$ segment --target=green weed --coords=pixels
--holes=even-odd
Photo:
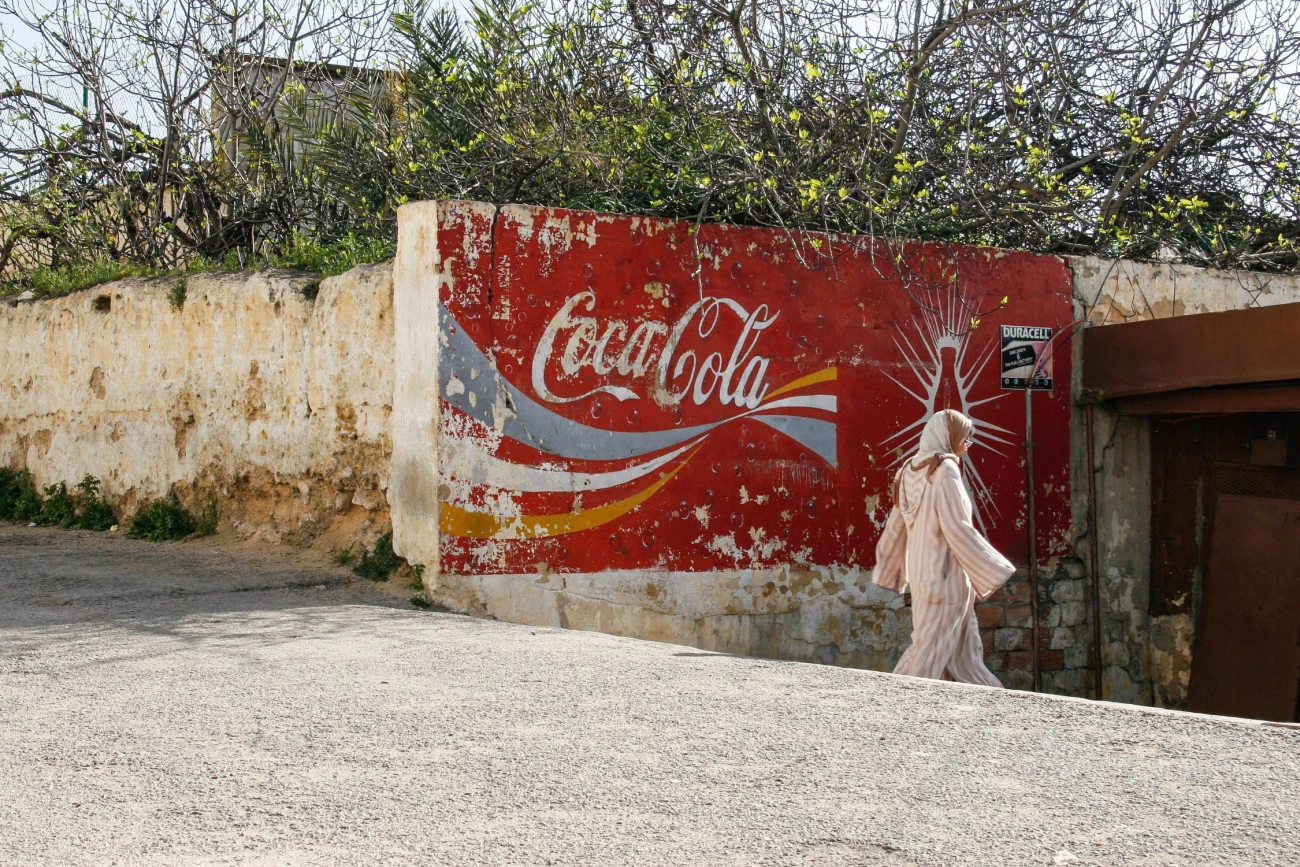
[[[343,549],[331,548],[330,555],[334,562],[342,566],[352,566],[356,560],[356,555],[354,550],[354,546],[350,545]]]
[[[341,274],[356,266],[385,260],[395,255],[395,246],[390,239],[351,234],[331,243],[321,243],[296,234],[284,250],[267,258],[271,266],[309,271],[327,277]],[[313,300],[320,287],[318,283],[303,290]]]
[[[372,581],[379,582],[386,580],[393,571],[404,561],[396,555],[392,547],[392,533],[387,533],[377,539],[373,547],[368,550],[363,550],[359,561],[353,570],[355,574]]]
[[[41,504],[40,511],[35,521],[39,526],[55,526],[67,529],[74,526],[76,518],[76,503],[69,493],[65,483],[61,482],[44,487],[44,500]]]
[[[95,531],[106,531],[117,523],[115,515],[110,505],[100,497],[100,481],[92,475],[86,475],[76,487],[78,492],[75,497],[76,505],[76,518],[74,524],[76,528]]]
[[[130,277],[156,273],[148,268],[137,265],[98,260],[65,267],[36,269],[13,280],[0,282],[0,296],[15,294],[30,290],[38,298],[51,298],[64,296],[83,289],[103,283]]]
[[[132,519],[127,535],[133,538],[155,541],[166,541],[183,539],[195,533],[198,527],[197,522],[193,515],[182,507],[176,497],[173,495],[165,500],[156,501],[146,507]]]
[[[423,579],[423,575],[425,571],[425,564],[417,563],[412,565],[413,577],[411,584],[411,588],[417,590],[424,590]]]
[[[16,504],[14,511],[13,519],[22,522],[35,522],[41,514],[41,501],[37,490],[33,487],[22,492]]]
[[[184,274],[220,270],[246,270],[271,267],[309,271],[324,278],[341,274],[359,265],[382,261],[395,256],[395,246],[390,239],[365,235],[349,234],[336,241],[323,243],[297,234],[281,249],[265,255],[251,255],[233,252],[218,261],[197,256],[182,269],[167,269],[99,260],[56,268],[39,268],[0,283],[0,298],[31,290],[37,299],[60,297],[101,284],[129,277],[182,275],[167,293],[173,309],[182,309],[187,296],[187,283]],[[319,291],[319,280],[304,287],[303,294],[310,300],[314,300]]]
[[[178,311],[182,309],[186,299],[187,293],[187,282],[185,278],[181,278],[169,291],[169,302],[173,309]]]
[[[232,251],[219,261],[197,260],[186,270],[247,270],[266,267],[282,268],[312,272],[323,278],[341,274],[359,265],[383,261],[395,256],[395,245],[391,239],[369,235],[349,234],[335,241],[321,242],[297,233],[280,248],[264,255],[250,255],[242,251]],[[303,287],[303,294],[310,300],[314,300],[319,292],[319,280]]]
[[[107,530],[117,522],[111,506],[100,497],[100,480],[87,474],[71,493],[64,482],[45,486],[43,500],[37,493],[31,473],[27,470],[17,471],[0,467],[0,519],[32,522],[44,526],[55,526],[67,529]]]
[[[417,607],[427,609],[431,607],[431,605],[425,593],[421,592],[415,594],[410,597],[411,604]]]
[[[35,499],[36,494],[31,474],[27,469],[16,471],[6,467],[0,467],[0,520],[10,520],[31,521],[31,504],[34,500],[37,511],[39,511],[39,501]]]
[[[208,536],[213,535],[217,532],[219,520],[219,511],[215,495],[209,495],[208,500],[200,514],[197,521],[195,534],[199,536]]]

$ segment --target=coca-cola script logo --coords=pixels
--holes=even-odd
[[[526,382],[513,381],[445,307],[440,314],[446,324],[440,359],[443,404],[441,466],[449,483],[439,506],[439,527],[447,536],[502,540],[560,536],[615,522],[650,499],[682,471],[718,430],[741,419],[756,423],[793,442],[802,453],[836,467],[837,366],[798,370],[789,380],[772,381],[774,355],[763,344],[781,313],[767,304],[705,296],[687,306],[671,321],[598,316],[597,293],[588,289],[568,296],[538,331],[525,370]],[[556,408],[604,394],[621,403],[647,400],[674,411],[672,421],[637,412],[635,403],[617,426],[587,420],[602,418],[598,399],[585,414]],[[683,417],[682,407],[700,408],[694,420]]]
[[[566,395],[560,384],[548,381],[547,371],[557,369],[565,377],[576,380],[586,369],[605,380],[616,374],[623,379],[642,380],[652,373],[651,393],[660,405],[674,405],[687,400],[700,407],[710,402],[745,409],[757,409],[772,388],[766,379],[771,359],[756,350],[763,334],[781,315],[760,303],[751,310],[732,298],[704,297],[689,306],[672,325],[649,319],[632,321],[614,318],[603,321],[591,314],[596,306],[595,292],[585,291],[570,296],[543,329],[532,356],[530,385],[540,400],[557,404],[571,403],[604,393],[620,401],[637,400],[642,396],[627,386],[609,383]],[[710,339],[727,317],[733,319],[727,332],[738,333],[727,347],[710,350]]]

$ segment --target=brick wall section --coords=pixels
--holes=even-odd
[[[1040,638],[1040,657],[1044,692],[1087,697],[1090,693],[1091,681],[1088,668],[1091,633],[1088,617],[1088,585],[1082,562],[1072,558],[1060,560],[1054,569],[1040,571],[1039,594]],[[1032,624],[1030,588],[1027,573],[1019,570],[1006,585],[987,601],[977,606],[977,614],[988,665],[1007,688],[1026,689],[1032,688]]]

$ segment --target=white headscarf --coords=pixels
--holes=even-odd
[[[956,410],[947,409],[936,413],[929,419],[923,431],[917,452],[904,466],[895,477],[893,492],[894,503],[899,506],[910,523],[920,505],[921,495],[933,472],[944,460],[952,460],[960,469],[960,460],[956,453],[956,447],[970,437],[973,431],[973,422]],[[904,472],[910,468],[913,472]]]
[[[911,460],[912,467],[918,469],[927,463],[933,468],[943,459],[959,460],[955,450],[959,444],[969,438],[973,429],[973,423],[958,411],[949,408],[935,413],[928,421],[922,433],[917,453]]]

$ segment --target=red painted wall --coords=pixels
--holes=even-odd
[[[958,408],[975,418],[977,443],[964,470],[982,522],[995,545],[1024,562],[1023,393],[1001,391],[998,346],[1000,324],[1067,327],[1071,316],[1071,281],[1065,263],[1053,257],[920,243],[897,247],[825,235],[798,242],[782,231],[709,225],[696,232],[689,223],[511,206],[498,211],[446,208],[437,238],[443,276],[439,384],[442,400],[440,513],[442,570],[448,574],[532,572],[543,562],[553,571],[653,568],[694,571],[782,565],[871,568],[875,543],[887,514],[890,476],[933,409]],[[1035,393],[1040,548],[1043,558],[1068,552],[1068,344],[1063,340],[1054,361],[1055,391]]]

